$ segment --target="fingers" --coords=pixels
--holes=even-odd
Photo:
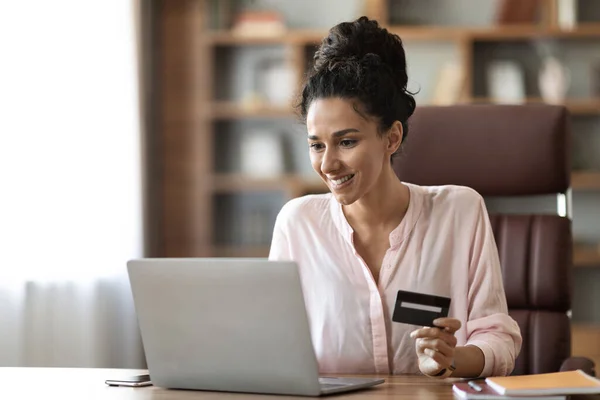
[[[439,318],[433,321],[434,327],[424,327],[411,332],[410,336],[416,339],[416,351],[419,356],[419,360],[420,369],[425,360],[432,360],[441,368],[447,368],[453,363],[455,348],[457,344],[457,339],[453,334],[461,328],[461,322],[453,318]],[[431,368],[425,367],[427,371]]]
[[[416,344],[417,353],[422,353],[427,355],[435,359],[434,354],[438,357],[438,353],[447,358],[452,359],[454,355],[454,346],[452,346],[440,339],[434,339],[420,338],[422,339],[417,339]]]
[[[434,360],[441,368],[446,368],[451,365],[452,361],[454,357],[454,349],[449,346],[444,342],[438,339],[417,339],[417,354],[419,355],[423,354]]]
[[[453,334],[461,328],[461,324],[460,320],[453,318],[439,318],[433,321],[433,322],[435,326],[442,328],[448,332]]]
[[[438,328],[425,327],[414,331],[409,335],[415,339],[439,339],[443,341],[452,347],[455,347],[457,343],[456,337],[451,333],[445,330]]]

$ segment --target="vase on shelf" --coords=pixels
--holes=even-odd
[[[283,157],[283,146],[281,136],[276,132],[269,130],[262,130],[258,129],[245,131],[241,138],[241,172],[246,176],[250,178],[262,179],[279,178],[285,171],[285,161]]]
[[[525,80],[523,68],[515,60],[496,60],[491,62],[487,69],[488,89],[492,102],[499,104],[521,104],[525,103],[526,94],[525,93]]]
[[[538,81],[540,93],[544,102],[551,104],[563,104],[570,84],[570,70],[561,63],[556,57],[548,56],[543,59],[539,74]]]

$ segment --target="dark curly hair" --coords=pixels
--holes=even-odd
[[[302,90],[298,108],[303,122],[305,122],[309,107],[314,100],[321,98],[330,98],[334,97],[357,100],[359,105],[354,108],[361,115],[366,114],[378,120],[378,130],[381,135],[390,128],[395,121],[400,121],[403,128],[403,142],[408,132],[407,120],[414,112],[416,104],[412,93],[408,91],[405,53],[401,39],[396,35],[379,26],[378,22],[363,16],[352,22],[343,22],[330,29],[328,36],[324,38],[314,57],[314,69],[308,73]]]

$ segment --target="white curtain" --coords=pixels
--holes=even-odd
[[[138,86],[136,3],[132,0],[52,0],[22,1],[0,0],[0,366],[144,367],[143,354],[125,268],[127,260],[142,255],[142,165]]]

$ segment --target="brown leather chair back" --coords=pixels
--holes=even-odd
[[[570,136],[568,111],[563,107],[538,104],[518,106],[508,105],[463,105],[444,107],[419,107],[409,121],[409,132],[400,157],[394,161],[394,169],[402,181],[423,185],[457,184],[472,187],[485,197],[539,195],[566,193],[570,185]],[[556,215],[489,215],[499,252],[510,315],[520,324],[524,343],[512,374],[556,372],[570,355],[570,322],[567,313],[571,306],[572,239],[570,219]]]

